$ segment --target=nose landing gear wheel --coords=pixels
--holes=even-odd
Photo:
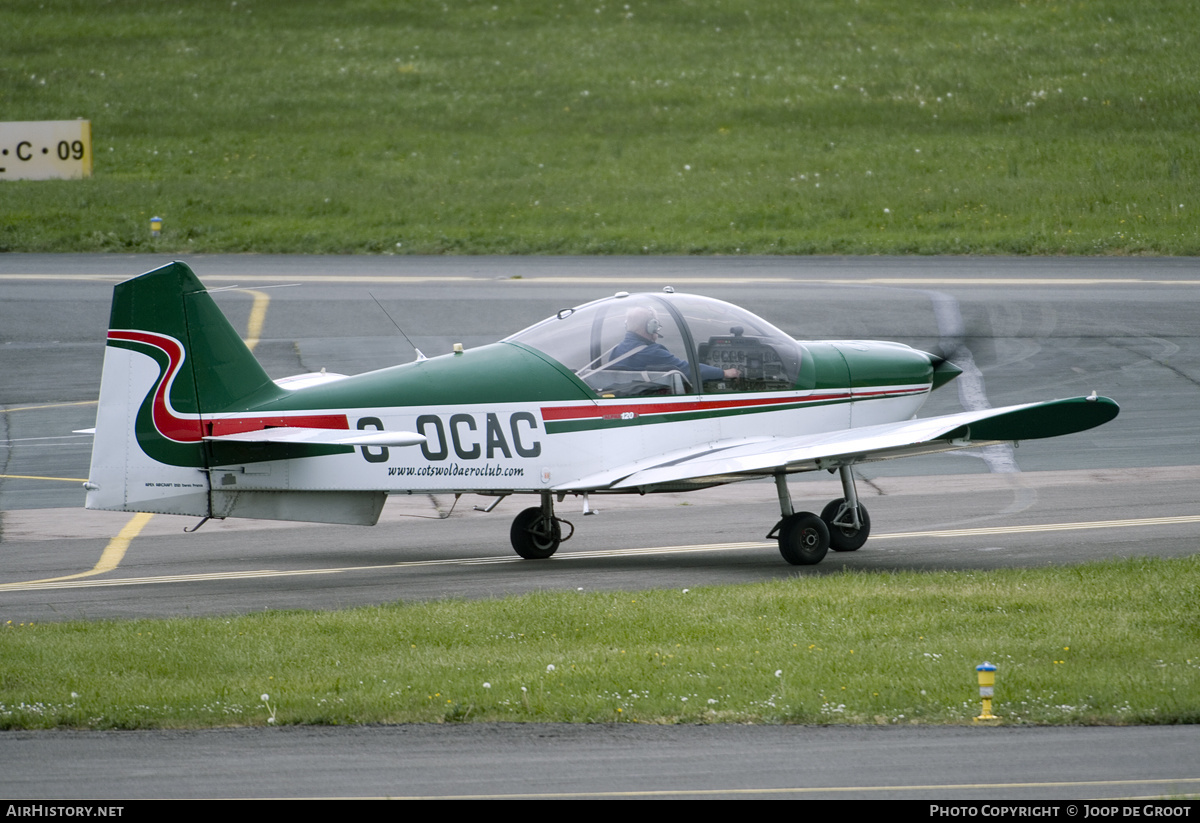
[[[518,555],[526,559],[546,559],[554,554],[562,541],[560,521],[552,517],[547,518],[541,508],[533,507],[524,510],[515,518],[510,530],[511,544]]]
[[[811,512],[802,512],[785,517],[779,527],[779,546],[781,555],[791,565],[813,565],[818,563],[825,557],[830,545],[830,536],[829,529],[821,518]]]
[[[863,546],[867,540],[870,533],[870,519],[865,506],[858,504],[858,513],[861,526],[857,530],[852,527],[836,525],[834,520],[844,502],[844,498],[839,498],[826,505],[822,511],[820,517],[827,525],[830,535],[830,549],[839,552],[850,552],[855,551]]]

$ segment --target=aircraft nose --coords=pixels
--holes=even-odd
[[[957,366],[942,356],[926,352],[922,352],[928,357],[930,362],[934,369],[931,390],[935,390],[941,386],[951,381],[962,373],[962,369]]]

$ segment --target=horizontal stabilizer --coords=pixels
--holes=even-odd
[[[274,427],[225,435],[207,436],[203,440],[221,442],[339,445],[377,447],[381,446],[398,447],[418,445],[426,442],[426,436],[414,432],[369,430],[357,431],[341,429],[298,427]]]

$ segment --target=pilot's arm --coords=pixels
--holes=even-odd
[[[730,368],[722,370],[720,367],[706,364],[700,364],[701,380],[718,380],[727,378],[732,379],[740,376],[739,371],[735,368]]]

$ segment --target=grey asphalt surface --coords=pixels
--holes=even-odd
[[[0,794],[7,798],[257,797],[540,798],[982,800],[1035,801],[1196,796],[1200,782],[1196,767],[1196,727],[1024,728],[709,726],[668,726],[528,724],[472,724],[339,728],[226,729],[202,732],[6,733],[0,736]]]
[[[273,377],[323,368],[348,374],[410,360],[412,350],[367,294],[374,294],[426,355],[494,341],[559,309],[619,290],[652,290],[667,285],[744,304],[799,338],[886,338],[929,349],[962,338],[983,376],[964,392],[937,392],[921,414],[953,413],[982,396],[993,406],[1100,391],[1119,400],[1122,416],[1099,430],[1021,446],[1004,472],[976,456],[948,455],[864,466],[859,479],[876,531],[865,549],[801,571],[785,565],[763,536],[778,515],[771,485],[745,484],[691,495],[592,500],[602,514],[586,519],[563,507],[580,531],[549,564],[521,563],[506,545],[512,501],[485,516],[465,497],[447,522],[411,518],[447,510],[452,499],[391,500],[375,529],[227,522],[185,536],[190,521],[158,516],[132,544],[119,569],[74,583],[0,590],[0,619],[35,620],[239,612],[264,608],[331,608],[387,600],[452,596],[485,597],[538,589],[692,586],[862,570],[969,568],[1080,562],[1107,556],[1195,554],[1200,529],[1194,489],[1200,461],[1195,412],[1200,395],[1200,326],[1195,322],[1200,265],[1197,259],[753,258],[467,258],[214,256],[187,259],[209,285],[253,288],[302,281],[299,287],[273,289],[259,357]],[[141,735],[0,735],[0,795],[53,797],[506,794],[525,792],[725,791],[890,785],[935,785],[924,797],[1064,797],[1194,793],[1196,785],[1046,788],[1057,780],[1200,777],[1200,738],[1192,729],[988,729],[988,742],[1011,741],[1004,761],[1040,789],[945,789],[978,780],[975,730],[752,729],[654,730],[474,726],[450,729],[283,730]],[[86,476],[90,438],[68,434],[93,423],[111,284],[169,261],[166,257],[4,255],[0,265],[0,584],[50,579],[89,571],[127,516],[84,512],[77,480]],[[792,481],[796,502],[818,510],[837,488],[822,474]],[[252,299],[241,291],[216,295],[235,325],[244,329]],[[289,571],[291,575],[166,583],[164,576]],[[701,545],[712,550],[603,556],[609,550]],[[950,536],[949,531],[996,526],[1055,529]],[[913,755],[913,746],[945,747],[945,765]],[[854,764],[875,756],[891,759],[864,771]],[[330,767],[327,750],[357,766]]]

